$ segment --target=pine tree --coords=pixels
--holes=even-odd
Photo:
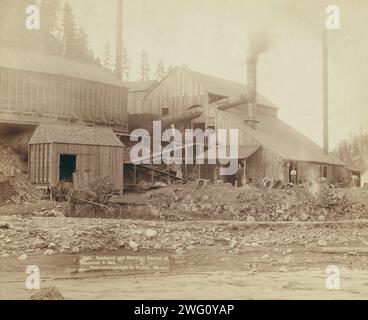
[[[0,9],[0,44],[6,46],[10,46],[17,47],[25,49],[34,49],[39,47],[41,43],[40,42],[39,31],[32,30],[32,31],[25,28],[25,21],[26,17],[25,12],[26,7],[31,4],[35,4],[35,1],[29,0],[1,0]]]
[[[150,68],[147,54],[145,50],[143,50],[140,57],[141,57],[140,75],[142,81],[146,81],[150,79]]]
[[[75,18],[71,7],[69,3],[67,2],[66,2],[64,7],[63,16],[63,47],[64,55],[71,58],[75,56],[75,52],[77,51],[77,28],[75,22]]]
[[[113,58],[111,53],[110,44],[107,42],[106,41],[104,53],[104,57],[103,66],[107,69],[111,71],[113,71],[114,66],[113,63]]]
[[[75,58],[81,60],[92,63],[96,61],[95,60],[92,52],[89,48],[89,44],[88,35],[87,35],[82,27],[79,27],[79,28],[76,35],[76,47]]]
[[[60,35],[61,29],[58,23],[58,18],[61,8],[60,0],[42,0],[40,5],[41,23],[41,32],[49,51],[56,54],[62,54],[63,50],[62,45],[58,38],[59,33]]]
[[[167,71],[166,75],[167,74],[171,73],[174,68],[172,64],[171,63],[168,67]]]
[[[160,81],[166,76],[165,71],[164,65],[162,61],[160,60],[158,63],[156,70],[156,80]]]
[[[75,22],[75,17],[71,7],[67,1],[64,8],[63,21],[63,47],[65,56],[73,59],[82,60],[87,62],[96,63],[93,54],[89,48],[89,43],[87,34],[84,31],[82,27],[78,27]]]
[[[123,80],[129,80],[130,76],[130,60],[128,56],[128,52],[126,47],[123,44],[122,61],[122,74]]]
[[[41,4],[40,5],[40,11],[42,24],[42,28],[41,29],[45,31],[50,35],[55,35],[59,28],[57,24],[58,15],[61,7],[60,2],[60,0],[42,0]]]

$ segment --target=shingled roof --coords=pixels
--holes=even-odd
[[[27,144],[54,143],[72,144],[85,145],[123,147],[122,143],[110,128],[91,127],[85,126],[43,124],[38,126]]]
[[[0,67],[25,71],[27,71],[57,75],[61,75],[73,78],[82,79],[122,87],[127,87],[127,85],[119,80],[113,73],[100,66],[69,59],[62,56],[48,54],[35,51],[30,51],[7,47],[0,47]]]
[[[256,129],[253,129],[243,121],[247,118],[247,113],[233,109],[226,111],[216,111],[235,124],[238,129],[242,130],[248,135],[256,140],[262,145],[266,146],[274,152],[281,156],[282,159],[290,161],[298,161],[313,162],[325,164],[340,165],[345,165],[343,162],[331,155],[327,155],[320,146],[281,120],[277,118],[259,114],[258,113],[257,118],[260,122],[257,124]]]

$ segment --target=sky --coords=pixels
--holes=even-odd
[[[166,65],[185,65],[194,70],[246,84],[246,71],[245,64],[249,35],[255,31],[260,31],[268,35],[270,42],[269,49],[260,56],[258,66],[258,90],[279,107],[279,117],[316,142],[322,145],[322,33],[327,15],[325,11],[327,6],[333,4],[340,8],[341,29],[337,30],[330,30],[328,35],[329,55],[329,102],[330,148],[336,146],[338,142],[349,137],[361,129],[368,130],[368,1],[364,0],[256,0],[124,0],[124,40],[132,65],[131,80],[138,79],[139,56],[143,48],[147,52],[152,72],[160,59]],[[78,23],[83,26],[89,37],[91,49],[103,60],[103,54],[106,42],[110,43],[113,53],[115,42],[116,0],[69,0],[75,12]]]

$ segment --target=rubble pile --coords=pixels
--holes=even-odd
[[[214,184],[209,185],[204,188],[193,188],[193,186],[182,189],[175,197],[175,201],[170,205],[170,209],[198,216],[202,216],[207,218],[247,220],[251,222],[256,221],[329,221],[351,219],[368,218],[368,208],[365,204],[353,199],[344,191],[325,185],[316,185],[311,188],[303,187],[297,187],[289,189],[260,189],[247,186],[243,188],[235,188],[227,184]]]
[[[24,262],[33,254],[53,255],[58,253],[75,254],[96,250],[101,251],[110,251],[122,249],[134,252],[148,250],[152,252],[157,250],[179,255],[188,250],[203,246],[212,246],[217,245],[227,252],[236,253],[240,250],[261,245],[284,247],[292,245],[309,246],[344,245],[358,241],[362,243],[368,244],[368,229],[356,227],[353,230],[345,225],[335,225],[331,226],[324,224],[306,226],[301,224],[278,224],[274,226],[261,225],[257,227],[244,222],[231,222],[223,223],[202,221],[182,222],[146,221],[64,218],[38,218],[21,219],[14,217],[7,217],[6,221],[2,217],[4,228],[0,228],[0,257],[5,258],[13,255]]]
[[[12,149],[8,147],[5,147],[0,145],[0,175],[7,177],[12,176],[17,173],[25,172],[26,168],[26,164],[16,152]]]
[[[14,203],[19,204],[25,202],[37,202],[41,200],[42,196],[36,188],[28,181],[26,175],[22,172],[26,172],[26,162],[22,161],[21,156],[12,149],[8,147],[0,146],[0,205],[8,203]]]

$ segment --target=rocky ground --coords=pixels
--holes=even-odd
[[[58,253],[77,253],[98,250],[111,251],[121,249],[126,249],[133,252],[144,250],[159,251],[178,254],[197,247],[210,247],[218,244],[226,253],[235,254],[252,247],[263,246],[276,246],[281,249],[293,246],[300,246],[306,248],[333,246],[355,246],[355,244],[368,245],[368,230],[366,221],[359,222],[333,223],[276,223],[271,224],[235,221],[210,221],[178,222],[96,219],[80,219],[74,218],[44,217],[23,218],[19,217],[2,217],[0,225],[0,250],[2,257],[17,256],[20,260],[27,259],[27,255],[36,254],[52,255]]]
[[[368,278],[368,221],[352,222],[278,222],[264,223],[237,221],[193,221],[179,222],[135,220],[84,219],[56,217],[12,217],[1,217],[0,230],[1,255],[0,260],[0,299],[18,298],[47,299],[51,297],[61,298],[54,289],[36,294],[24,287],[25,269],[28,265],[36,265],[41,269],[42,288],[56,287],[65,299],[99,299],[190,298],[267,298],[271,299],[288,298],[353,298],[366,297]],[[80,272],[78,260],[85,255],[168,257],[169,269],[164,272],[118,272],[108,271]],[[342,282],[341,291],[331,292],[325,288],[326,268],[333,265],[341,269]],[[198,297],[197,290],[203,295]],[[214,289],[220,286],[221,291]]]
[[[335,221],[368,218],[368,190],[360,188],[344,189],[338,189],[332,186],[321,184],[316,184],[312,186],[301,186],[285,189],[263,189],[247,186],[236,188],[228,184],[218,183],[203,188],[196,185],[176,185],[151,191],[141,195],[133,194],[127,194],[123,196],[124,201],[128,206],[122,207],[122,217],[128,218],[172,220],[236,220],[253,222],[258,221]]]
[[[298,291],[298,297],[328,298],[330,293],[324,287],[326,266],[334,265],[344,270],[345,279],[353,279],[353,288],[345,288],[336,297],[364,296],[366,291],[368,263],[368,189],[337,189],[319,184],[317,188],[297,187],[289,189],[277,189],[263,190],[249,187],[237,188],[224,184],[216,184],[203,187],[192,185],[177,185],[154,190],[141,194],[124,194],[123,215],[118,219],[69,217],[70,206],[65,203],[43,202],[1,206],[0,214],[0,299],[19,298],[43,299],[106,298],[195,298],[194,290],[205,293],[207,298],[279,298],[281,293],[284,298],[295,298],[294,293]],[[161,273],[123,272],[101,271],[81,273],[79,262],[84,255],[143,256],[168,257],[169,269]],[[24,286],[25,268],[29,265],[39,266],[42,271],[42,287],[46,290],[34,293],[27,291]],[[129,283],[128,287],[116,286],[118,280],[125,284]],[[302,282],[295,280],[301,274],[305,277]],[[214,289],[220,284],[223,289],[220,293]],[[157,292],[157,286],[163,289]]]

